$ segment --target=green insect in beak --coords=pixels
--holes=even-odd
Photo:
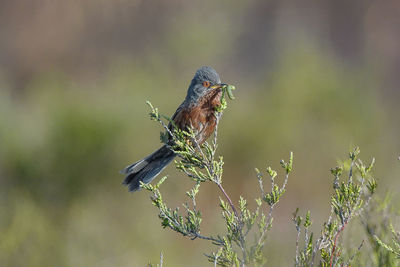
[[[221,88],[222,92],[220,100],[221,104],[220,106],[216,108],[216,111],[221,112],[227,107],[227,103],[225,99],[225,95],[226,93],[230,100],[236,99],[235,98],[233,94],[232,91],[236,89],[236,87],[232,85],[224,84],[222,84]]]

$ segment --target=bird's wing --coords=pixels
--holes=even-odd
[[[189,119],[189,115],[185,106],[183,102],[177,109],[171,118],[171,119],[179,129],[183,130],[187,127]],[[170,122],[169,127],[171,129],[173,129],[173,126]]]

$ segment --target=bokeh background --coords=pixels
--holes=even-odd
[[[296,207],[311,210],[316,232],[329,213],[330,169],[346,156],[353,145],[361,146],[361,157],[368,162],[373,156],[377,159],[375,173],[380,183],[379,193],[399,188],[400,165],[397,159],[400,149],[399,126],[400,38],[400,2],[395,0],[380,1],[346,0],[299,1],[291,0],[208,1],[91,0],[55,1],[1,0],[0,9],[0,266],[144,266],[150,261],[156,263],[162,250],[166,266],[206,266],[207,262],[202,253],[212,251],[206,241],[188,240],[160,227],[156,209],[150,204],[148,192],[129,193],[121,184],[123,177],[117,172],[128,164],[145,156],[160,146],[158,125],[148,119],[148,108],[144,101],[149,100],[166,115],[172,115],[185,96],[187,87],[196,69],[203,65],[213,66],[220,74],[223,81],[236,85],[236,100],[230,102],[220,126],[220,152],[225,158],[224,186],[235,201],[242,195],[252,201],[258,192],[254,168],[264,169],[269,165],[279,170],[279,160],[294,151],[294,172],[289,182],[286,194],[275,211],[274,230],[268,239],[265,249],[270,266],[290,266],[293,261],[295,245],[295,231],[290,219]],[[205,185],[199,196],[199,205],[204,211],[204,233],[214,234],[224,230],[217,205],[219,193],[212,185]],[[163,172],[170,177],[164,185],[165,198],[172,205],[179,205],[191,184],[189,180],[170,166]]]

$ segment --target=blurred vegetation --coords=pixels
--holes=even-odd
[[[287,194],[276,211],[275,226],[264,249],[271,266],[291,265],[295,244],[291,242],[296,234],[287,217],[297,206],[302,210],[311,209],[315,225],[320,225],[327,216],[327,208],[318,203],[329,203],[330,190],[326,185],[327,170],[346,151],[355,144],[362,146],[364,158],[374,155],[377,159],[375,171],[380,185],[378,195],[399,186],[400,165],[397,159],[400,152],[398,91],[400,53],[398,47],[399,11],[395,0],[382,3],[331,1],[297,3],[293,1],[207,1],[155,3],[150,1],[72,1],[34,2],[5,0],[0,3],[1,40],[0,49],[0,263],[7,266],[142,266],[150,260],[156,263],[162,250],[169,265],[176,266],[189,260],[202,266],[203,259],[196,251],[207,251],[207,244],[183,239],[174,239],[173,233],[160,229],[146,191],[130,194],[121,186],[122,178],[117,171],[159,147],[159,129],[146,119],[145,101],[149,100],[170,116],[185,97],[187,87],[196,69],[202,65],[211,65],[219,72],[223,81],[237,85],[236,97],[220,124],[220,153],[225,156],[225,185],[236,203],[240,194],[247,198],[253,194],[257,184],[246,177],[252,177],[254,168],[284,157],[290,149],[296,153],[296,173],[287,188]],[[163,172],[172,176],[164,186],[165,196],[172,205],[178,203],[174,195],[188,191],[190,182],[170,167]],[[200,193],[197,200],[207,216],[220,216],[215,207],[218,199]],[[222,224],[204,226],[207,233],[224,229]],[[355,234],[362,236],[363,232],[354,230]]]

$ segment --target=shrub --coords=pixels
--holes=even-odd
[[[291,173],[293,169],[293,155],[291,151],[287,161],[281,160],[283,177],[278,180],[278,172],[268,167],[264,173],[256,169],[255,177],[258,181],[259,189],[259,194],[255,199],[256,206],[253,210],[248,207],[248,201],[241,196],[238,203],[234,203],[222,183],[223,168],[224,162],[221,156],[217,157],[216,152],[218,145],[218,132],[216,128],[213,140],[200,145],[196,142],[194,130],[189,129],[185,131],[173,127],[168,129],[167,122],[174,123],[167,117],[159,114],[158,109],[153,107],[148,101],[151,110],[150,115],[151,119],[161,124],[166,132],[161,134],[161,141],[170,147],[179,156],[179,160],[175,161],[175,167],[193,181],[193,187],[185,193],[190,203],[182,203],[183,211],[178,207],[172,208],[164,201],[160,188],[168,177],[162,177],[157,184],[141,184],[141,187],[151,192],[151,201],[159,212],[158,216],[163,228],[168,228],[193,240],[200,239],[209,241],[214,247],[213,251],[204,255],[216,266],[261,266],[266,263],[263,248],[268,234],[272,228],[274,209],[283,195]],[[292,217],[297,233],[295,240],[296,248],[293,262],[295,266],[350,266],[357,258],[361,262],[359,254],[365,242],[361,239],[358,247],[348,249],[342,244],[341,236],[350,223],[355,223],[355,219],[364,213],[369,214],[371,200],[376,191],[377,183],[371,172],[375,161],[374,159],[367,165],[359,158],[360,150],[357,146],[350,152],[347,160],[341,165],[331,169],[333,192],[330,199],[330,215],[321,228],[319,238],[311,230],[312,220],[310,211],[303,217],[299,215],[299,208],[294,212]],[[201,225],[203,221],[202,212],[196,204],[196,197],[199,192],[202,183],[212,183],[217,187],[223,196],[220,200],[219,204],[226,231],[215,235],[202,234]],[[399,234],[392,229],[393,239],[393,247],[386,244],[370,231],[368,242],[377,248],[373,253],[377,257],[386,250],[399,258]],[[267,176],[270,185],[267,190],[265,186]],[[250,233],[256,235],[255,239],[248,238]],[[396,261],[391,261],[393,265],[378,265],[381,266],[395,266]],[[361,220],[366,230],[368,224]]]

